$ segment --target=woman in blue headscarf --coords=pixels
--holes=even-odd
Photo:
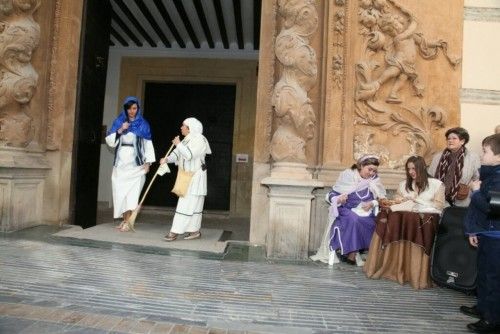
[[[110,147],[115,148],[114,166],[112,174],[112,187],[114,211],[114,218],[123,218],[122,223],[118,227],[122,231],[128,231],[128,225],[124,224],[129,218],[133,210],[137,207],[141,190],[145,181],[145,175],[149,170],[150,164],[155,161],[155,155],[149,123],[143,118],[138,98],[129,95],[124,101],[123,110],[115,120],[107,134],[106,142]]]

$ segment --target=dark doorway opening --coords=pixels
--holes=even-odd
[[[97,205],[96,199],[98,191],[102,120],[109,45],[108,39],[102,36],[109,36],[111,25],[111,6],[109,1],[95,0],[85,0],[82,24],[81,49],[79,63],[78,85],[73,148],[71,194],[70,200],[72,211],[71,213],[73,224],[79,225],[85,228],[96,225]]]
[[[147,82],[145,86],[144,101],[144,116],[150,123],[157,160],[164,156],[175,136],[180,135],[180,127],[184,119],[191,117],[195,117],[201,121],[204,127],[204,134],[210,144],[213,153],[207,156],[208,180],[208,189],[204,209],[229,211],[230,207],[230,197],[232,150],[236,90],[236,84],[167,83],[155,82]],[[146,205],[164,207],[176,207],[177,197],[170,192],[174,183],[177,170],[176,166],[170,165],[172,173],[156,179],[144,203]],[[149,172],[146,182],[146,186],[154,174]],[[152,172],[156,170],[157,166],[153,166]]]

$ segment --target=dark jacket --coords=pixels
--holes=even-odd
[[[482,165],[480,169],[480,176],[481,184],[480,189],[472,193],[471,200],[464,222],[466,234],[483,234],[500,237],[500,217],[496,214],[492,212],[490,205],[490,191],[500,191],[500,165],[494,166],[486,166]]]

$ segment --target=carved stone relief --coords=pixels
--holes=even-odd
[[[278,11],[283,20],[282,29],[276,38],[275,49],[276,57],[282,67],[281,77],[273,88],[272,103],[274,110],[276,129],[272,137],[270,152],[274,162],[291,162],[306,163],[305,148],[306,142],[314,138],[315,133],[316,119],[311,102],[308,96],[308,91],[316,84],[317,74],[317,63],[315,51],[309,44],[309,38],[318,28],[318,14],[313,0],[279,0],[278,5]]]
[[[365,153],[379,153],[386,165],[393,168],[400,168],[409,155],[420,154],[428,160],[434,152],[432,133],[447,125],[447,113],[442,106],[436,105],[425,106],[425,83],[420,80],[422,68],[420,60],[432,60],[437,58],[441,50],[452,70],[459,66],[461,59],[448,55],[448,43],[442,39],[428,41],[419,30],[418,21],[413,13],[394,0],[360,0],[358,16],[361,29],[360,33],[364,38],[365,46],[364,59],[356,64],[355,111],[356,116],[355,125],[354,158]],[[386,140],[398,139],[406,148],[403,154],[393,154],[375,143],[379,136],[387,136]]]
[[[38,75],[31,64],[32,53],[38,45],[40,38],[40,27],[34,20],[32,15],[40,5],[40,0],[0,0],[0,145],[6,146],[23,147],[27,146],[33,138],[34,130],[32,126],[32,117],[30,116],[29,105],[37,86]]]

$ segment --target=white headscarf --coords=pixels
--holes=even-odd
[[[362,178],[357,170],[348,169],[341,173],[335,184],[332,188],[335,191],[341,194],[349,194],[353,192],[362,190],[368,187],[373,194],[375,198],[386,198],[386,191],[380,180],[379,176],[375,176],[369,179]]]
[[[201,122],[195,118],[194,117],[190,117],[190,118],[185,119],[183,123],[189,128],[190,132],[190,134],[194,135],[199,134],[203,134],[203,126]]]
[[[185,137],[190,137],[195,138],[199,136],[200,136],[204,138],[206,143],[206,154],[211,154],[212,152],[209,145],[208,141],[203,135],[203,126],[201,122],[195,118],[194,117],[190,117],[190,118],[185,119],[183,123],[189,128],[189,134]]]

